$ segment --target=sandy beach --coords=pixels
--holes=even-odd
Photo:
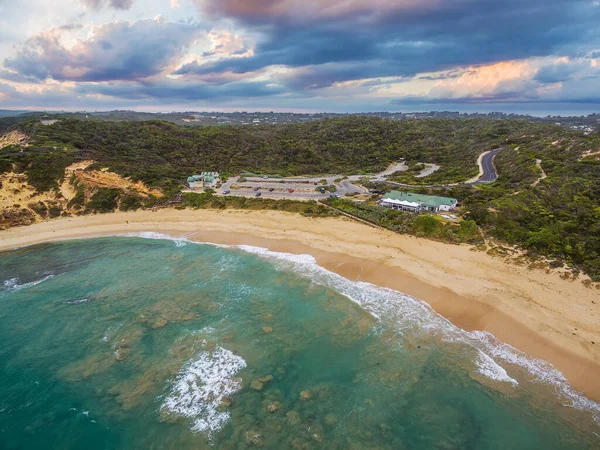
[[[450,245],[376,229],[344,218],[306,218],[296,214],[271,211],[182,211],[166,209],[157,212],[145,211],[57,219],[25,227],[18,227],[0,232],[0,251],[53,240],[118,234],[126,232],[153,231],[204,242],[254,245],[277,251],[313,255],[321,266],[353,280],[360,280],[395,289],[427,302],[440,314],[463,329],[489,331],[499,339],[533,356],[550,362],[564,374],[574,388],[596,401],[600,401],[600,311],[600,290],[586,287],[579,281],[564,280],[557,274],[510,264],[467,246]]]

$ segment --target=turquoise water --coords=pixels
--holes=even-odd
[[[318,267],[310,257],[276,254],[254,248],[228,248],[161,239],[118,237],[52,243],[0,253],[0,382],[0,449],[107,449],[218,448],[327,449],[573,449],[598,448],[600,429],[594,419],[599,406],[572,392],[561,375],[546,364],[532,360],[483,333],[464,333],[433,313],[423,303],[394,291],[349,281]]]

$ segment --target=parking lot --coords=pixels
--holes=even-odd
[[[251,197],[259,196],[264,198],[306,200],[318,200],[327,198],[332,195],[344,195],[349,192],[352,193],[361,193],[365,192],[364,188],[357,186],[351,185],[349,189],[344,186],[342,182],[335,183],[334,178],[326,179],[329,184],[325,185],[319,183],[323,178],[310,178],[276,179],[254,178],[247,178],[240,182],[238,177],[232,177],[217,190],[217,194],[224,195],[231,195]],[[323,192],[316,190],[327,186],[335,186],[336,192],[333,193],[327,190]]]

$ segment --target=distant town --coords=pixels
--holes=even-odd
[[[564,117],[556,115],[543,117],[519,114],[507,114],[498,112],[484,113],[464,113],[449,111],[412,112],[370,112],[351,114],[327,113],[260,112],[185,112],[151,113],[123,110],[96,112],[41,112],[0,110],[0,131],[4,129],[3,121],[10,125],[16,122],[30,120],[38,120],[47,113],[53,118],[64,119],[122,121],[140,121],[159,120],[186,126],[267,125],[301,123],[310,122],[328,118],[335,118],[354,115],[402,121],[435,118],[460,119],[473,119],[482,118],[500,120],[522,120],[541,123],[552,123],[571,130],[576,130],[590,133],[600,130],[600,114],[592,114],[585,116],[574,116]]]

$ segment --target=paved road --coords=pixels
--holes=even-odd
[[[476,185],[476,184],[489,183],[496,181],[498,177],[493,161],[495,157],[502,149],[497,149],[490,152],[483,156],[481,163],[484,173],[482,177],[478,180],[471,183],[465,183]]]
[[[458,183],[429,185],[414,185],[390,182],[388,181],[379,181],[385,184],[399,187],[414,188],[439,188],[452,187],[462,185],[477,185],[495,182],[498,177],[493,161],[495,157],[502,149],[495,149],[484,155],[481,160],[481,166],[483,170],[483,175],[479,178],[475,180]]]

